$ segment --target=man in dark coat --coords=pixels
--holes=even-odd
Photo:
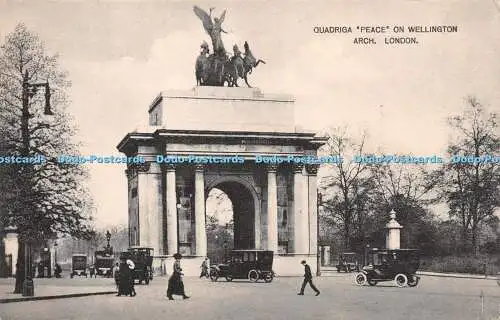
[[[302,284],[300,292],[299,291],[298,295],[304,295],[304,290],[307,283],[309,283],[310,287],[316,292],[316,296],[317,296],[321,293],[320,292],[314,285],[312,281],[312,274],[311,269],[309,265],[307,265],[305,260],[302,260],[301,263],[305,268],[304,280]]]

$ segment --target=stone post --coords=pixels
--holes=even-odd
[[[386,236],[386,246],[387,250],[400,249],[400,231],[403,227],[395,220],[396,216],[396,212],[392,209],[390,213],[390,218],[391,220],[387,223],[386,227],[387,231]]]
[[[267,167],[267,179],[268,177],[267,186],[267,244],[268,248],[266,249],[276,252],[278,251],[278,236],[277,213],[277,180],[276,176],[277,166],[272,165]]]
[[[5,254],[6,256],[11,255],[12,259],[11,270],[9,270],[10,274],[9,276],[13,276],[15,275],[17,271],[16,267],[18,256],[18,250],[19,244],[17,230],[15,227],[6,227],[5,230],[6,233],[4,239],[3,238],[4,244]]]
[[[204,169],[204,165],[196,165],[195,170],[195,215],[196,249],[196,255],[204,257],[207,255],[207,238],[206,231],[205,210]]]

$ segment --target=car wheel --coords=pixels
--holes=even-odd
[[[232,275],[228,275],[225,277],[228,282],[231,282],[233,279]]]
[[[337,272],[340,273],[340,268],[337,268]]]
[[[217,282],[218,276],[218,272],[216,270],[212,269],[211,271],[210,269],[210,279],[215,282],[216,280]]]
[[[370,279],[369,278],[368,283],[370,286],[375,286],[377,283],[378,282],[372,279]]]
[[[248,275],[248,279],[252,282],[257,282],[259,278],[259,274],[258,274],[257,270],[253,269],[249,271]]]
[[[418,285],[420,277],[419,279],[419,277],[415,275],[411,275],[409,280],[408,282],[408,286],[410,287],[414,287]]]
[[[368,281],[366,275],[363,273],[357,273],[355,277],[355,281],[356,285],[365,285],[367,282]]]
[[[394,279],[395,282],[398,287],[404,287],[408,285],[408,277],[404,274],[397,274]]]
[[[150,279],[149,281],[149,276],[146,276],[145,280],[145,284],[148,285],[149,285]]]
[[[264,276],[264,280],[267,284],[268,283],[272,282],[273,278],[273,275],[271,271],[270,273],[266,273]]]

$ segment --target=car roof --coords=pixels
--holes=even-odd
[[[384,253],[388,253],[405,252],[417,252],[421,250],[417,249],[380,249],[374,248],[370,250],[373,252]]]
[[[236,250],[231,250],[231,252],[274,252],[270,250],[256,249],[234,249]]]
[[[85,254],[74,254],[71,256],[83,256],[87,257],[87,255]]]

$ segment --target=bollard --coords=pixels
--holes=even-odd
[[[23,287],[22,296],[34,296],[34,283],[31,277],[27,277],[23,283]]]

